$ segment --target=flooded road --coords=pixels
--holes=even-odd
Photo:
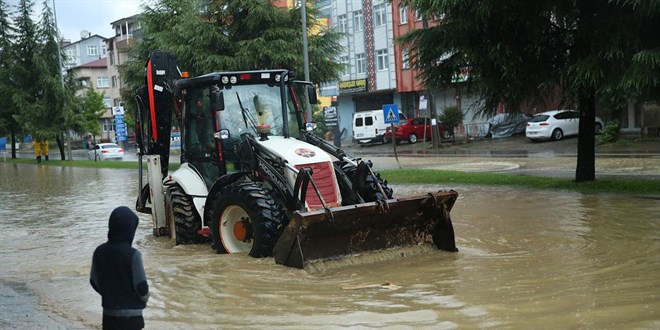
[[[150,217],[142,215],[134,243],[142,252],[152,292],[145,314],[147,329],[273,328],[277,329],[342,328],[418,328],[441,329],[464,328],[513,328],[660,329],[660,201],[656,199],[515,189],[506,187],[396,185],[395,196],[454,188],[460,195],[452,212],[459,253],[447,253],[423,247],[403,251],[414,256],[392,259],[402,251],[390,253],[387,262],[366,258],[325,265],[306,271],[277,266],[271,258],[255,259],[242,255],[216,255],[208,245],[175,246],[167,240],[151,236]],[[100,327],[101,313],[100,298],[87,282],[93,249],[106,240],[108,215],[118,205],[134,206],[137,189],[137,171],[0,164],[0,283],[24,284],[39,297],[40,306],[91,328]]]

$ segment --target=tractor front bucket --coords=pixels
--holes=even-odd
[[[292,267],[303,268],[315,262],[333,260],[374,251],[407,247],[432,242],[441,250],[456,252],[455,238],[450,216],[450,212],[459,194],[453,190],[388,200],[384,202],[373,202],[327,209],[322,209],[306,212],[296,212],[275,246],[273,253],[276,263]]]

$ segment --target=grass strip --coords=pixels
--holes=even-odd
[[[400,184],[428,183],[432,184],[443,183],[452,183],[497,186],[512,186],[548,190],[566,190],[587,193],[608,193],[634,195],[660,195],[660,182],[655,180],[604,178],[589,182],[577,183],[572,179],[562,178],[518,175],[503,173],[490,173],[453,171],[422,169],[402,169],[400,170],[386,170],[380,171],[382,177],[391,183]]]

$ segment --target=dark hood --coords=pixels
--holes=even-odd
[[[125,242],[132,243],[138,224],[138,217],[131,209],[125,206],[121,206],[114,209],[111,214],[109,220],[108,240],[112,242]]]

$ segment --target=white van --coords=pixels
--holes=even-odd
[[[390,125],[385,123],[383,110],[376,110],[360,111],[353,114],[353,140],[360,144],[365,144],[379,142],[383,142],[383,139],[386,129]],[[399,116],[400,120],[405,120],[406,116],[399,112]]]

